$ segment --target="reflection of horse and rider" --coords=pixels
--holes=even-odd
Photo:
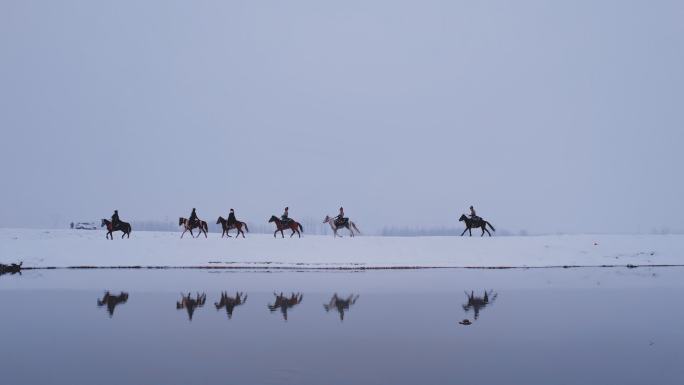
[[[114,295],[109,292],[111,291],[106,291],[102,299],[98,299],[97,302],[98,307],[106,306],[110,317],[111,318],[117,305],[126,303],[128,299],[129,295],[127,292],[122,292],[118,295]]]
[[[281,292],[279,295],[274,292],[275,299],[274,303],[266,305],[271,312],[274,312],[278,309],[280,309],[284,320],[287,321],[288,319],[288,310],[301,303],[304,296],[300,293],[292,293],[289,297]]]
[[[340,321],[344,320],[345,311],[348,311],[351,305],[355,304],[359,297],[359,295],[350,294],[347,298],[339,298],[336,292],[328,303],[323,305],[326,312],[328,312],[333,309],[336,309],[338,312],[340,317]]]
[[[483,296],[481,297],[476,296],[473,291],[469,292],[471,293],[465,292],[467,299],[467,303],[462,305],[463,310],[467,313],[472,309],[474,314],[473,315],[474,320],[477,320],[479,317],[480,311],[486,307],[494,302],[498,296],[496,292],[489,290],[490,291],[485,290]],[[465,320],[460,323],[466,325],[470,324],[470,321],[466,322]]]

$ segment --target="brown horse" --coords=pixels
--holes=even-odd
[[[221,224],[223,229],[222,236],[223,239],[224,235],[230,237],[229,232],[230,229],[236,229],[237,233],[236,237],[237,239],[241,233],[244,239],[246,234],[242,231],[243,226],[245,229],[245,231],[249,232],[246,222],[237,221],[234,223],[229,225],[226,219],[220,216],[219,216],[217,220],[216,224]]]
[[[245,303],[247,299],[247,295],[241,292],[236,292],[235,297],[228,296],[227,292],[222,292],[219,302],[215,302],[214,304],[217,310],[219,310],[224,307],[225,307],[227,314],[229,319],[231,319],[235,307],[241,305]]]
[[[487,291],[485,289],[483,297],[479,297],[475,296],[472,290],[470,294],[465,292],[468,302],[462,305],[462,307],[466,313],[471,309],[473,309],[474,315],[474,319],[477,320],[479,316],[480,311],[487,306],[492,304],[497,298],[498,294],[492,291],[493,290]]]
[[[467,230],[472,237],[472,228],[481,228],[482,232],[481,236],[483,236],[486,231],[491,238],[491,234],[486,227],[488,226],[494,231],[495,231],[494,227],[490,223],[483,219],[478,217],[474,218],[469,218],[465,215],[463,213],[459,219],[459,221],[465,222],[466,228],[462,233],[461,236],[463,236]]]
[[[130,238],[130,234],[132,229],[130,224],[126,222],[120,221],[116,226],[112,226],[112,222],[106,219],[102,219],[101,223],[101,227],[106,226],[107,230],[106,237],[113,240],[113,232],[118,231],[122,231],[123,233],[121,238],[123,239],[125,237]]]
[[[285,321],[287,321],[288,317],[288,309],[289,309],[302,302],[303,296],[301,293],[292,293],[290,297],[288,297],[281,292],[279,295],[274,292],[275,300],[273,304],[268,304],[268,308],[271,312],[275,312],[278,309],[280,309],[282,314]]]
[[[208,227],[207,222],[199,220],[200,226],[193,222],[191,223],[187,218],[179,217],[179,226],[184,226],[184,230],[181,236],[181,240],[185,232],[190,231],[192,237],[195,238],[195,237],[192,231],[195,228],[199,228],[200,232],[197,237],[199,237],[203,232],[207,239]]]
[[[122,292],[118,295],[114,295],[107,291],[106,291],[102,299],[98,299],[97,302],[98,307],[107,306],[107,310],[111,319],[112,315],[113,317],[114,310],[117,305],[126,303],[129,296],[127,292]]]
[[[181,293],[181,301],[178,301],[176,305],[176,309],[186,309],[190,321],[192,321],[195,309],[199,307],[203,307],[206,301],[206,293],[197,293],[196,297],[192,298],[190,293],[187,294],[187,296]]]
[[[279,230],[283,239],[284,237],[283,229],[288,229],[292,230],[291,238],[296,232],[301,239],[300,229],[303,233],[303,228],[301,224],[292,219],[287,222],[284,222],[280,219],[273,215],[268,222],[271,223],[275,223],[276,227],[276,231],[274,233],[274,238]]]

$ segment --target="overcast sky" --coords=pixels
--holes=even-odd
[[[565,1],[400,1],[396,0],[304,1],[52,1],[4,0],[0,2],[0,152],[2,182],[0,226],[48,227],[109,216],[116,207],[124,220],[178,218],[197,206],[199,216],[210,220],[234,207],[242,219],[259,224],[289,205],[292,218],[321,218],[342,206],[362,229],[376,230],[386,225],[454,226],[471,203],[498,228],[536,232],[650,232],[653,228],[684,232],[684,150],[684,1],[569,0]]]

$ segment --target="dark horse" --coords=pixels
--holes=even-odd
[[[458,220],[465,222],[466,228],[462,233],[461,236],[463,236],[467,230],[472,237],[472,228],[481,228],[482,232],[481,236],[483,236],[486,231],[489,236],[492,234],[486,229],[487,224],[493,231],[495,231],[494,227],[490,223],[485,220],[481,218],[469,218],[463,214]]]
[[[113,232],[118,231],[122,231],[123,233],[121,238],[123,239],[125,237],[130,238],[130,233],[132,229],[130,224],[126,222],[120,221],[117,225],[113,227],[111,221],[102,218],[101,227],[106,226],[107,230],[106,237],[113,240]]]
[[[198,227],[196,223],[191,223],[188,219],[181,217],[179,219],[179,226],[184,226],[184,230],[181,235],[181,239],[185,233],[185,232],[190,231],[192,237],[195,238],[195,237],[192,231],[195,228],[199,228],[200,232],[197,237],[199,237],[203,232],[207,239],[208,226],[206,222],[199,220],[200,225]]]
[[[221,224],[223,230],[222,235],[222,239],[226,234],[230,238],[229,231],[231,229],[236,229],[237,233],[236,237],[237,239],[241,233],[244,239],[246,234],[241,230],[243,226],[248,233],[249,231],[246,222],[237,221],[233,224],[227,224],[227,220],[219,215],[216,224]]]
[[[291,237],[296,233],[301,237],[300,229],[303,233],[303,228],[301,224],[292,219],[287,222],[284,222],[280,219],[273,215],[268,222],[270,223],[274,222],[276,226],[276,230],[274,233],[274,238],[279,230],[283,239],[284,237],[283,229],[288,229],[292,230]]]
[[[107,291],[106,291],[102,299],[98,299],[97,302],[98,307],[107,306],[107,310],[111,319],[112,315],[113,317],[114,310],[117,305],[121,304],[125,304],[127,301],[129,296],[127,292],[122,292],[118,295],[114,295]]]

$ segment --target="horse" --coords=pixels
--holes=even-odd
[[[344,320],[345,311],[348,311],[351,305],[355,304],[359,297],[359,295],[350,294],[346,299],[339,298],[336,292],[331,299],[328,304],[323,305],[326,312],[328,312],[332,309],[336,309],[339,313],[340,321]]]
[[[243,226],[248,233],[249,231],[246,222],[236,221],[234,224],[228,225],[226,219],[220,216],[219,216],[216,223],[217,224],[221,223],[223,231],[222,234],[222,239],[226,235],[230,238],[229,231],[231,229],[236,229],[237,233],[236,237],[237,239],[241,233],[244,239],[246,234],[241,230]]]
[[[186,309],[190,321],[192,321],[193,316],[195,309],[199,307],[203,307],[206,301],[206,293],[197,293],[196,297],[192,298],[190,293],[187,294],[187,296],[181,293],[181,301],[176,302],[176,309]]]
[[[245,303],[247,299],[247,295],[241,292],[236,292],[235,297],[228,296],[227,292],[222,292],[219,302],[215,302],[214,304],[217,310],[219,310],[224,307],[225,307],[227,314],[229,319],[231,319],[235,307],[241,305]]]
[[[102,219],[101,223],[101,227],[106,226],[107,229],[106,238],[113,240],[113,232],[118,231],[122,231],[123,233],[121,238],[123,239],[125,237],[130,238],[130,233],[132,230],[131,226],[129,223],[121,221],[116,225],[118,226],[113,227],[111,221],[106,219]]]
[[[483,297],[476,297],[472,290],[470,294],[465,292],[468,302],[462,305],[463,310],[467,313],[472,307],[474,314],[474,319],[477,320],[479,316],[480,311],[488,305],[491,305],[497,298],[498,294],[492,291],[486,291],[485,289]]]
[[[114,295],[107,291],[106,291],[102,299],[98,299],[97,302],[98,307],[107,306],[107,310],[111,319],[112,315],[113,317],[114,310],[117,305],[126,303],[129,296],[127,292],[122,292],[118,295]]]
[[[350,231],[350,237],[355,237],[354,230],[358,234],[362,234],[358,229],[353,221],[349,220],[343,224],[339,225],[336,222],[332,217],[326,215],[322,223],[328,223],[333,231],[333,238],[338,237],[337,232],[339,229],[346,228]]]
[[[280,309],[283,315],[284,320],[287,321],[288,314],[288,310],[301,302],[304,296],[300,293],[292,293],[289,298],[281,292],[279,295],[274,292],[275,302],[272,304],[267,305],[269,310],[274,313],[278,309]]]
[[[481,228],[482,232],[481,236],[483,236],[486,231],[491,238],[491,233],[486,229],[487,224],[492,230],[492,231],[496,231],[494,227],[490,223],[485,220],[481,218],[469,218],[463,213],[459,219],[459,221],[465,222],[466,228],[462,233],[461,236],[463,236],[467,230],[472,237],[472,228]]]
[[[200,224],[198,227],[195,222],[191,223],[187,218],[179,217],[179,226],[184,226],[184,230],[181,236],[181,240],[186,231],[190,231],[192,237],[195,238],[194,233],[193,235],[192,229],[199,228],[200,232],[197,237],[199,237],[203,232],[207,239],[208,227],[207,222],[199,220]]]
[[[302,225],[294,220],[290,220],[286,223],[281,220],[275,216],[271,216],[268,222],[270,223],[274,222],[276,226],[276,230],[274,233],[274,238],[279,230],[283,239],[284,237],[283,229],[288,229],[292,230],[291,238],[296,232],[301,239],[300,229],[303,233],[303,229]]]

